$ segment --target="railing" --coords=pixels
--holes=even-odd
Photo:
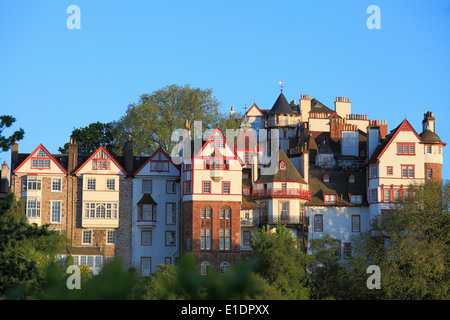
[[[303,216],[290,216],[292,217],[286,216],[270,216],[268,217],[261,217],[245,218],[241,217],[241,225],[250,226],[258,226],[262,224],[298,224],[309,225],[309,217]]]
[[[268,189],[261,189],[253,190],[252,192],[252,196],[253,198],[276,197],[293,197],[307,199],[309,200],[311,198],[311,194],[310,190],[306,190],[295,188],[270,188]]]

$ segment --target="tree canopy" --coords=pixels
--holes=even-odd
[[[0,147],[2,151],[8,151],[12,144],[16,141],[23,139],[24,135],[24,130],[21,128],[13,133],[10,137],[6,137],[2,135],[3,130],[12,126],[12,124],[17,120],[13,117],[8,115],[2,115],[4,116],[0,116]]]

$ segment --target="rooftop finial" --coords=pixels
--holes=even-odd
[[[279,80],[280,89],[281,87],[281,92],[283,92],[283,88],[284,82],[280,81]]]

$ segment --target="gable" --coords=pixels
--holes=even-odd
[[[19,174],[67,174],[67,172],[64,168],[48,151],[41,143],[12,173]]]
[[[234,149],[229,143],[226,139],[219,127],[217,127],[205,143],[202,148],[197,154],[196,157],[203,158],[221,158],[225,160],[238,160],[242,165],[243,163],[242,161],[236,153]]]
[[[125,174],[125,171],[111,155],[107,151],[103,146],[102,146],[90,156],[75,172],[76,175],[89,174],[118,174],[122,175]]]
[[[152,175],[156,175],[160,174],[165,175],[169,174],[170,175],[179,175],[179,169],[172,161],[169,155],[161,148],[160,148],[153,153],[145,163],[143,163],[141,167],[135,172],[135,176]]]
[[[260,117],[264,116],[263,112],[260,110],[256,104],[255,102],[246,113],[247,116],[254,117]]]

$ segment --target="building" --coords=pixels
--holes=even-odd
[[[71,244],[61,257],[73,254],[76,264],[87,264],[95,275],[100,271],[104,262],[114,257],[122,259],[125,268],[135,267],[145,276],[155,271],[158,265],[175,263],[182,254],[189,252],[197,259],[199,274],[205,274],[212,268],[224,274],[243,257],[252,254],[251,237],[261,226],[272,232],[278,224],[284,224],[308,253],[310,239],[319,239],[327,233],[337,240],[336,256],[344,259],[352,255],[352,236],[371,229],[372,221],[386,213],[414,190],[411,185],[442,179],[443,149],[446,145],[437,135],[434,114],[429,111],[425,113],[420,135],[406,119],[388,133],[386,120],[370,119],[366,114],[352,114],[350,98],[336,97],[333,110],[307,94],[301,95],[298,105],[295,100],[288,103],[282,91],[270,109],[261,109],[255,104],[246,112],[240,129],[236,131],[232,141],[219,127],[208,130],[203,139],[191,134],[190,125],[187,121],[178,157],[170,156],[161,148],[148,156],[134,156],[131,136],[125,142],[122,156],[112,156],[102,145],[90,155],[80,155],[75,141],[70,141],[68,154],[52,154],[42,144],[30,153],[18,153],[18,143],[12,146],[10,187],[15,196],[24,200],[26,214],[30,223],[49,224],[50,229],[67,234]],[[2,181],[7,180],[8,166],[2,168]]]

